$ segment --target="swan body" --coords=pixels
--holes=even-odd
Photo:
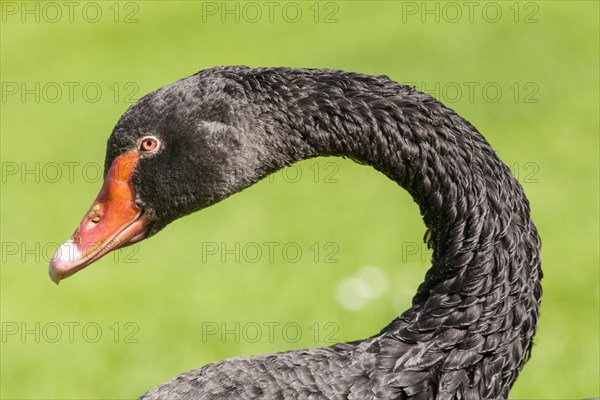
[[[173,220],[213,204],[249,186],[273,172],[299,160],[320,156],[343,156],[376,168],[408,191],[418,204],[428,230],[426,240],[433,249],[432,263],[409,308],[371,338],[327,347],[229,359],[186,372],[144,394],[140,399],[505,399],[530,354],[542,296],[539,240],[523,190],[480,133],[472,125],[432,97],[382,76],[371,76],[326,69],[252,68],[238,66],[207,69],[146,95],[120,118],[107,145],[105,187],[73,237],[65,244],[78,250],[89,236],[110,238],[109,245],[81,255],[80,261],[53,260],[49,271],[56,283],[113,249],[151,236]],[[119,223],[109,217],[116,206],[130,211]]]

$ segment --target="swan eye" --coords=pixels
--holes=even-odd
[[[159,146],[159,142],[157,138],[151,136],[143,138],[140,144],[140,151],[147,153],[156,151],[157,150]]]

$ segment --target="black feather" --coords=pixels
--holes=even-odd
[[[273,171],[300,160],[317,156],[344,156],[372,166],[405,188],[419,205],[428,233],[425,238],[433,250],[432,265],[414,298],[412,307],[394,320],[377,335],[365,340],[329,347],[225,360],[181,375],[143,395],[141,399],[489,399],[506,398],[529,353],[536,328],[541,297],[540,241],[522,188],[483,137],[471,124],[430,96],[382,77],[331,70],[274,68],[220,67],[202,71],[146,96],[124,113],[108,143],[107,167],[116,156],[131,148],[139,137],[150,132],[159,136],[165,145],[159,155],[140,160],[133,177],[135,193],[154,219],[153,234],[175,219],[215,203],[253,184]]]

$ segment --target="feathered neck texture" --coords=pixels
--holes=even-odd
[[[514,379],[525,361],[525,353],[531,349],[541,297],[539,247],[538,233],[530,218],[529,205],[521,187],[487,142],[472,125],[430,96],[391,81],[387,77],[329,71],[258,69],[224,74],[240,84],[250,103],[256,108],[272,152],[278,154],[275,164],[269,167],[267,172],[298,160],[321,155],[344,156],[374,167],[407,190],[418,204],[428,230],[427,239],[433,250],[432,265],[413,300],[413,307],[402,314],[382,331],[409,343],[432,340],[442,347],[459,338],[446,336],[435,342],[436,335],[450,329],[458,336],[472,334],[478,338],[471,346],[479,351],[475,358],[481,358],[486,351],[501,351],[511,359]],[[467,366],[475,361],[472,357],[456,362],[455,368]]]

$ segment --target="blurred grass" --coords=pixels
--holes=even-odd
[[[114,23],[110,3],[100,3],[104,15],[98,23],[88,23],[76,13],[72,24],[65,17],[55,24],[7,15],[4,1],[0,48],[3,98],[0,123],[3,172],[0,215],[2,222],[0,397],[4,399],[72,399],[131,398],[183,371],[223,358],[322,345],[329,335],[340,341],[368,337],[406,308],[427,267],[420,247],[417,254],[408,254],[408,246],[421,242],[424,226],[410,197],[374,170],[339,159],[309,160],[298,165],[303,177],[294,183],[280,173],[210,209],[175,222],[158,236],[114,257],[109,256],[55,288],[46,275],[53,244],[68,238],[101,185],[85,181],[80,167],[87,163],[102,164],[106,139],[119,116],[126,109],[124,85],[129,81],[137,84],[136,98],[160,86],[213,65],[324,67],[387,75],[400,82],[426,83],[426,90],[455,81],[466,90],[458,101],[444,101],[479,128],[523,183],[543,241],[544,297],[534,353],[511,393],[511,398],[587,398],[599,396],[599,245],[598,2],[519,2],[521,22],[529,4],[538,4],[537,23],[515,23],[508,3],[500,3],[504,16],[496,23],[488,23],[476,12],[473,24],[464,18],[456,24],[402,14],[403,2],[321,2],[318,23],[313,22],[312,3],[299,3],[304,14],[298,23],[288,23],[277,12],[272,23],[264,16],[256,24],[203,16],[202,2],[137,2],[136,24]],[[65,94],[54,103],[6,95],[6,82],[27,83],[97,82],[104,91],[98,102],[86,102],[78,89],[72,103]],[[205,244],[245,245],[264,242],[297,243],[304,253],[298,262],[287,262],[279,251],[271,264],[265,254],[255,263],[202,255]],[[353,311],[338,301],[340,284],[369,264],[380,268],[388,289]],[[9,165],[42,166],[52,163],[79,162],[72,183],[64,174],[56,183],[5,174]],[[497,102],[486,101],[479,89],[470,100],[463,82],[497,83],[504,91]],[[207,324],[235,328],[236,321],[247,329],[245,337],[206,335]],[[38,322],[40,338],[7,334],[15,325],[35,331]],[[323,23],[327,4],[337,4],[336,23]],[[333,264],[323,262],[328,241],[338,245]],[[535,103],[524,103],[527,81],[536,84]],[[137,344],[125,341],[127,321],[135,323]],[[334,162],[336,182],[325,183],[326,162]],[[286,338],[282,328],[288,322],[303,329],[297,341],[292,329]],[[62,326],[62,338],[50,344],[54,322]],[[252,322],[264,328],[258,341],[253,339]],[[78,323],[71,343],[65,323]],[[116,102],[109,88],[116,81],[121,89]],[[309,247],[316,242],[321,250],[316,263]],[[515,102],[510,86],[517,81],[521,91]],[[271,341],[266,324],[278,322]],[[120,20],[131,10],[120,2]],[[103,329],[98,341],[92,344],[96,327]],[[321,173],[315,184],[315,169]]]

